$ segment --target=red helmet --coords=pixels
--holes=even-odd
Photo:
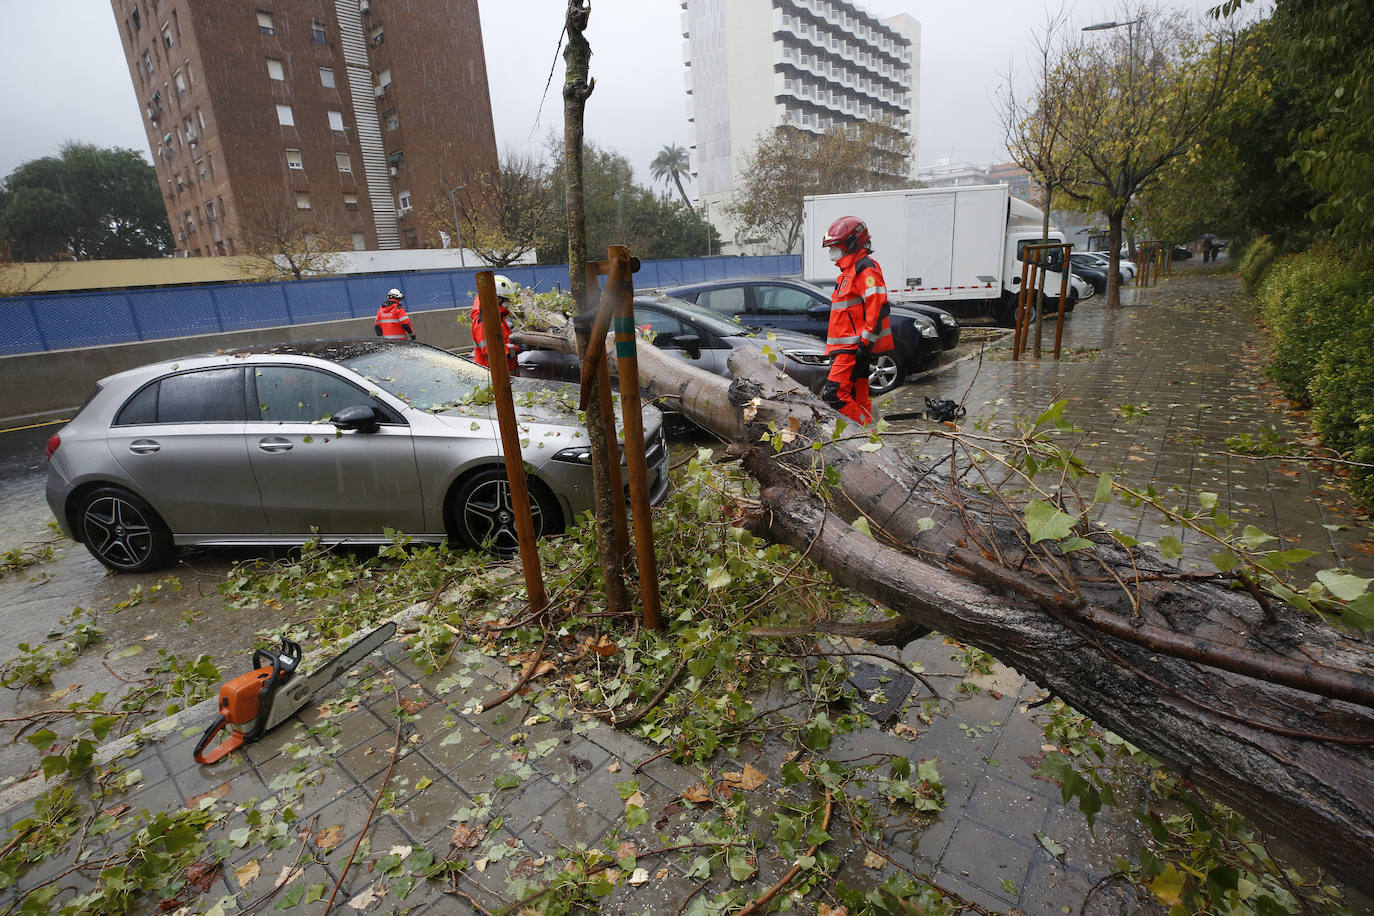
[[[855,216],[845,216],[836,220],[831,224],[822,241],[822,247],[842,247],[846,254],[870,247],[871,239],[865,223]]]

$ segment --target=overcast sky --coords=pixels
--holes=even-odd
[[[10,42],[0,60],[0,119],[0,178],[24,161],[51,154],[67,139],[134,148],[149,156],[141,118],[109,0],[2,0]],[[1043,22],[1046,3],[1059,10],[1060,0],[858,0],[877,16],[909,13],[923,24],[918,161],[925,166],[943,155],[984,165],[1005,158],[995,97],[1009,65],[1024,73],[1032,33]],[[648,163],[663,145],[688,143],[679,0],[594,0],[587,37],[593,49],[592,72],[598,83],[587,109],[587,138],[628,156],[639,181],[649,183]],[[539,148],[551,129],[561,133],[562,59],[556,53],[567,0],[479,0],[498,145]],[[1114,0],[1078,0],[1067,7],[1075,26],[1126,17]],[[1220,0],[1166,0],[1166,6],[1200,14]],[[555,67],[553,85],[544,94],[551,67]]]

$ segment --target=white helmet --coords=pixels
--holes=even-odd
[[[403,293],[398,289],[394,288],[388,291],[387,297],[390,299],[395,299],[399,300],[404,298]]]
[[[495,290],[498,298],[505,299],[516,299],[517,285],[511,280],[503,275],[494,275]]]

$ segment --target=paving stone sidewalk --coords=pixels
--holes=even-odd
[[[213,803],[233,812],[211,834],[238,844],[212,886],[187,912],[202,912],[222,896],[235,895],[233,907],[268,912],[297,894],[291,913],[322,913],[336,884],[335,912],[438,913],[497,912],[518,907],[507,882],[555,867],[560,848],[634,843],[643,884],[623,874],[601,912],[676,914],[732,884],[720,868],[706,882],[693,874],[690,855],[645,855],[670,837],[688,833],[696,813],[681,799],[694,785],[749,763],[768,778],[746,794],[748,816],[764,822],[794,797],[778,775],[786,748],[754,747],[710,774],[673,764],[655,746],[598,721],[513,701],[482,713],[479,707],[509,687],[513,669],[474,651],[428,677],[414,666],[398,638],[361,668],[374,689],[326,697],[262,741],[211,767],[191,760],[196,736],[179,731],[119,762],[142,775],[122,804],[157,811]],[[1248,312],[1203,294],[1166,307],[1157,291],[1138,295],[1117,313],[1086,303],[1072,316],[1067,345],[1103,351],[1094,362],[1038,364],[967,360],[903,389],[894,409],[911,409],[923,393],[964,400],[973,413],[1033,413],[1062,396],[1093,447],[1131,479],[1176,487],[1181,501],[1192,488],[1217,491],[1236,514],[1370,574],[1370,557],[1359,550],[1369,525],[1320,471],[1294,462],[1251,462],[1226,455],[1225,437],[1272,422],[1286,437],[1296,428],[1257,384],[1260,347]],[[937,761],[946,795],[939,818],[894,829],[885,839],[889,863],[876,862],[837,824],[826,850],[841,858],[840,878],[870,888],[903,865],[986,911],[1048,914],[1083,910],[1091,914],[1152,912],[1117,882],[1104,882],[1117,855],[1130,856],[1138,837],[1133,818],[1107,809],[1091,834],[1076,809],[1062,805],[1056,785],[1034,776],[1045,740],[1032,703],[1044,694],[1015,672],[994,664],[970,693],[955,690],[967,666],[937,635],[908,646],[902,661],[921,666],[951,699],[927,722],[920,705],[885,707],[887,729],[845,734],[829,751],[836,759],[886,753]],[[471,863],[466,875],[450,887],[406,878],[431,858],[452,856]],[[789,868],[791,861],[764,854],[749,887],[761,894]],[[649,823],[627,830],[624,798],[632,779]],[[897,667],[878,667],[876,676],[895,694],[913,684]],[[294,820],[270,850],[265,841],[288,805]],[[32,812],[32,802],[19,802],[0,815],[5,827]],[[366,824],[365,851],[343,877],[343,866]],[[61,862],[24,878],[28,887],[66,865]],[[298,866],[300,873],[274,892],[274,883]],[[128,829],[90,843],[117,842]],[[1120,405],[1140,406],[1127,421]]]

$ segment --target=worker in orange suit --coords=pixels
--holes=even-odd
[[[886,287],[880,267],[871,256],[871,238],[865,223],[856,217],[844,216],[832,223],[822,241],[840,271],[832,297],[826,348],[833,361],[821,398],[848,418],[867,425],[873,422],[868,386],[871,356],[894,349]]]
[[[375,335],[386,338],[413,339],[417,338],[402,302],[404,297],[402,291],[393,288],[388,292],[386,302],[379,308],[374,323]]]
[[[520,348],[511,342],[511,331],[509,303],[514,300],[516,293],[516,284],[504,275],[497,275],[493,278],[499,305],[504,347],[508,368],[511,376],[518,376],[517,355]],[[470,315],[474,345],[473,357],[475,362],[484,367],[490,368],[490,358],[482,320],[480,301],[479,297],[474,297]]]

